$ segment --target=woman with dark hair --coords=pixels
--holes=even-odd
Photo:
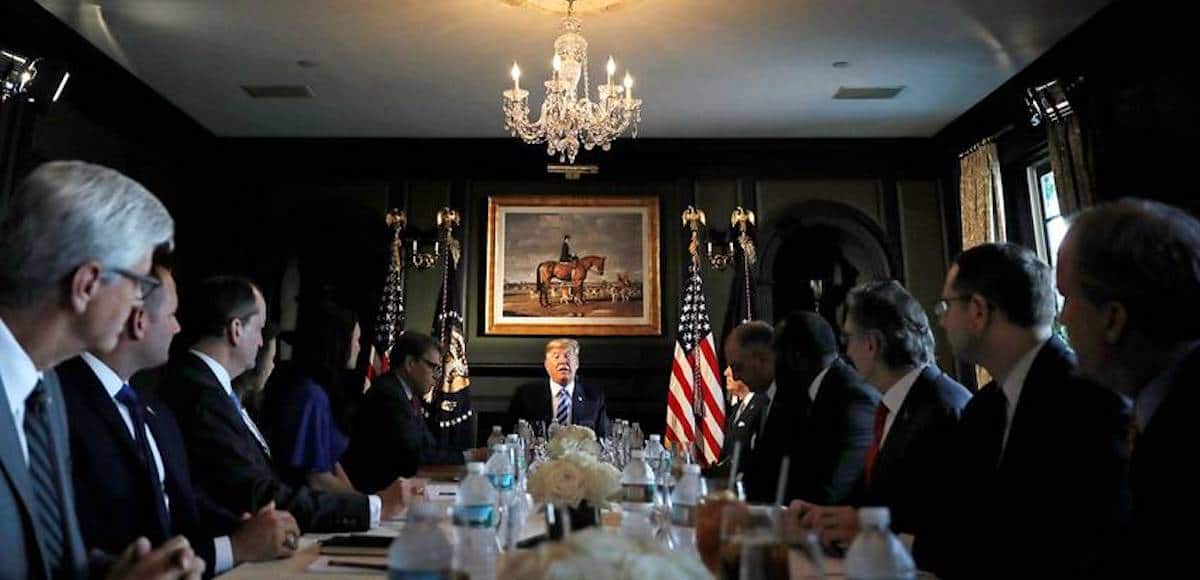
[[[266,389],[262,409],[264,431],[270,442],[277,471],[290,483],[330,491],[355,491],[339,462],[348,445],[348,439],[339,428],[330,401],[341,400],[345,371],[355,365],[359,354],[360,326],[353,312],[330,302],[323,302],[301,316],[300,325],[290,367]]]

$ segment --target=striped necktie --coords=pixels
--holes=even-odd
[[[570,395],[566,388],[562,387],[559,391],[557,396],[556,411],[556,422],[560,425],[570,425],[571,407]]]
[[[39,381],[27,399],[23,426],[27,441],[29,469],[34,491],[33,512],[34,527],[41,549],[41,555],[50,572],[52,578],[61,576],[66,565],[65,534],[66,525],[64,521],[55,453],[51,430],[48,408],[51,403],[43,383]]]

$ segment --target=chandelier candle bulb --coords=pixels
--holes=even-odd
[[[511,77],[514,82],[514,98],[518,98],[520,90],[519,84],[519,80],[521,72],[516,62],[515,61],[511,70]]]
[[[611,93],[612,78],[616,71],[616,65],[615,61],[611,55],[607,62],[606,70],[607,74],[607,84],[609,85]]]

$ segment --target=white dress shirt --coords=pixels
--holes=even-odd
[[[735,426],[738,420],[750,401],[751,401],[755,394],[752,390],[748,394],[739,401],[737,410],[734,417]]]
[[[808,391],[810,402],[815,402],[822,382],[832,365],[832,364],[821,371],[814,379],[810,385]]]
[[[897,415],[916,380],[926,366],[921,365],[908,372],[902,377],[882,396],[881,401],[889,411],[886,419],[879,445],[881,449],[884,442]]]
[[[549,383],[551,395],[550,412],[551,422],[554,422],[557,415],[557,403],[560,390],[566,389],[571,412],[568,415],[568,423],[573,425],[573,410],[575,402],[574,396],[575,384],[573,380],[565,386],[559,385],[550,378]]]
[[[0,320],[0,384],[3,384],[9,409],[13,417],[17,438],[27,464],[29,459],[28,454],[28,446],[23,425],[23,421],[27,399],[43,376],[27,353],[1,318]]]
[[[1006,412],[1006,422],[1001,451],[1002,456],[1006,447],[1014,416],[1027,376],[1036,357],[1049,340],[1048,339],[1041,342],[1018,360],[1009,374],[1001,384],[1001,388],[1006,398],[1007,405]]]
[[[226,395],[230,397],[234,396],[232,388],[230,375],[223,365],[205,353],[193,349],[189,352],[195,355],[207,365],[216,377]],[[369,495],[370,527],[377,527],[380,520],[382,509],[381,497],[375,495]],[[269,448],[253,421],[245,410],[239,405],[241,419],[270,456]]]
[[[131,437],[136,441],[132,417],[128,408],[116,398],[118,393],[126,382],[122,379],[105,363],[86,351],[81,357],[99,380],[119,413]],[[228,536],[213,538],[215,555],[214,572],[219,574],[232,568],[233,564],[231,541]],[[155,438],[149,426],[144,425],[144,434],[156,465],[159,482],[162,487],[165,505],[169,513],[170,505],[170,498],[166,490],[164,464]]]

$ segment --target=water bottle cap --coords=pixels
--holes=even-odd
[[[890,524],[890,512],[888,508],[884,507],[865,507],[859,509],[858,516],[861,527],[875,526],[880,527],[888,527]]]
[[[508,434],[506,437],[507,440],[519,440],[519,435],[515,433],[511,433],[513,434]]]
[[[492,431],[495,432],[502,432],[502,427],[498,425],[494,425],[492,428]]]
[[[476,475],[476,474],[481,475],[485,472],[485,464],[482,462],[471,462],[467,464],[467,471],[469,474]]]
[[[661,435],[659,434],[651,434],[648,438],[652,441],[661,441]]]
[[[699,474],[701,471],[699,464],[684,464],[682,470],[684,474]]]

